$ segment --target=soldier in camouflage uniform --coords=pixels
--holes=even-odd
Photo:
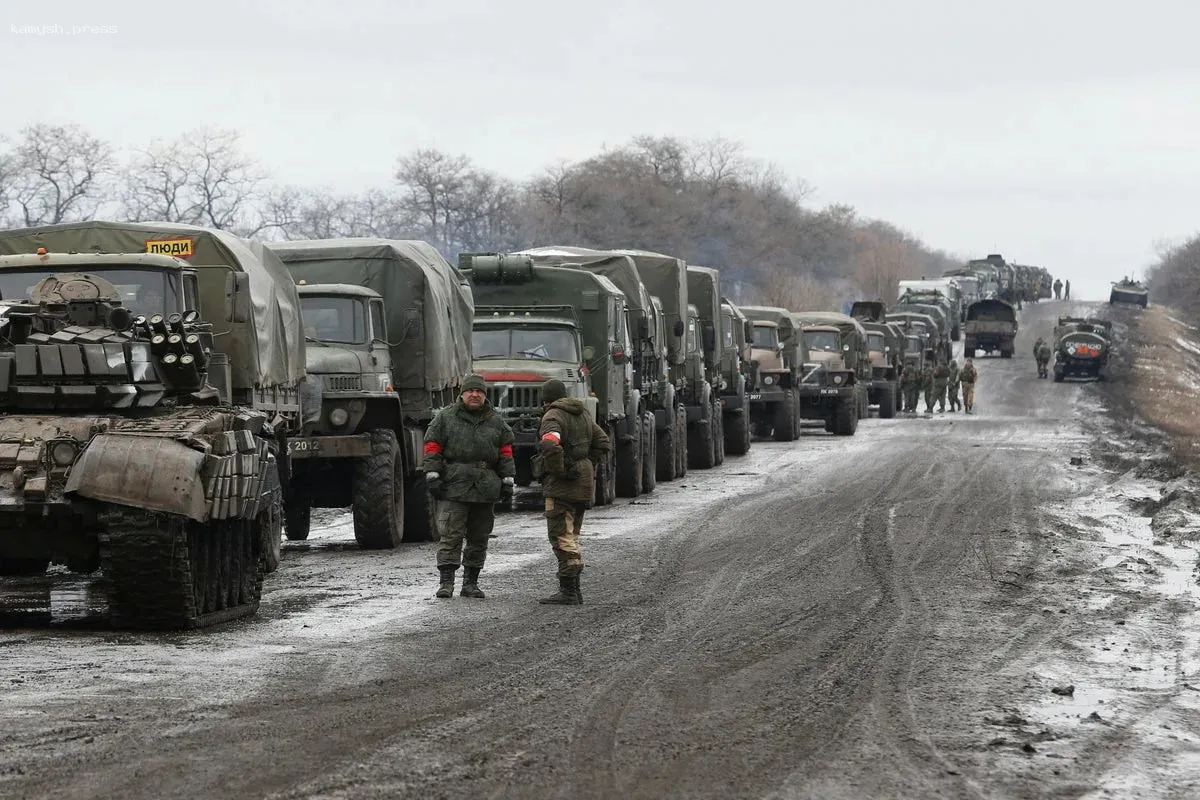
[[[903,398],[903,411],[908,412],[916,412],[919,400],[919,394],[921,386],[920,370],[915,360],[906,360],[902,365],[901,383]]]
[[[933,409],[934,375],[933,356],[927,352],[925,364],[920,374],[920,381],[927,413],[932,413]]]
[[[552,379],[542,384],[541,397],[544,411],[538,433],[539,451],[535,457],[534,474],[542,482],[549,539],[558,563],[559,592],[538,602],[545,604],[575,605],[583,603],[579,581],[583,563],[579,539],[585,510],[595,503],[595,464],[606,457],[612,446],[607,434],[588,417],[584,403],[576,398],[569,398],[563,381]]]
[[[461,596],[482,599],[486,596],[478,587],[478,576],[485,562],[489,538],[494,525],[494,504],[503,498],[512,496],[515,472],[513,453],[514,434],[508,424],[494,411],[486,397],[486,383],[481,376],[472,374],[462,381],[460,400],[439,410],[426,432],[423,467],[428,488],[437,501],[436,520],[440,538],[437,556],[440,584],[436,594],[438,598],[452,598],[455,573],[460,564],[465,568]]]
[[[950,370],[945,361],[939,360],[939,361],[933,372],[933,398],[939,407],[939,413],[945,413],[947,387],[949,382],[950,374]]]
[[[1048,365],[1052,356],[1052,349],[1049,344],[1039,337],[1034,350],[1038,373],[1039,378],[1048,378]]]
[[[973,409],[975,385],[978,379],[978,374],[973,364],[972,360],[967,358],[960,373],[960,380],[962,385],[964,409],[966,414],[972,414]]]
[[[947,386],[947,398],[949,407],[951,412],[955,412],[961,405],[959,398],[959,370],[956,360],[952,359],[949,363],[949,376]]]

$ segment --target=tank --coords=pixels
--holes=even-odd
[[[1118,282],[1114,282],[1110,295],[1110,304],[1121,303],[1139,305],[1146,308],[1148,300],[1148,289],[1142,283],[1127,277]]]

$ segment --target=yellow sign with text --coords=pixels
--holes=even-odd
[[[146,253],[157,254],[182,258],[186,259],[192,256],[194,252],[194,240],[190,238],[178,238],[180,239],[157,240],[146,240]]]

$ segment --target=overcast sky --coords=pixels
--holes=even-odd
[[[387,183],[397,156],[421,145],[469,155],[484,166],[520,179],[559,159],[577,160],[642,133],[740,140],[752,156],[773,162],[816,187],[812,204],[847,203],[916,233],[932,245],[974,258],[992,251],[1072,279],[1076,294],[1107,295],[1108,281],[1150,263],[1157,240],[1177,240],[1200,230],[1200,2],[1047,0],[986,3],[942,0],[806,1],[616,0],[592,4],[536,0],[290,0],[86,3],[0,0],[0,133],[12,135],[31,122],[77,123],[123,147],[204,125],[235,128],[277,181],[353,190]],[[108,32],[75,31],[76,26],[109,26]],[[45,34],[22,32],[22,26],[43,26]]]

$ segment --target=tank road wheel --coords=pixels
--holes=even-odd
[[[650,493],[656,488],[657,480],[658,457],[657,438],[655,427],[655,418],[653,412],[646,411],[641,416],[643,451],[642,462],[643,466],[642,489],[643,493]]]
[[[835,411],[835,416],[833,420],[833,433],[842,436],[854,435],[858,425],[858,417],[855,398],[848,398],[840,400]]]
[[[642,493],[643,454],[642,433],[639,416],[626,420],[632,429],[633,440],[614,442],[616,451],[616,496],[634,498]]]
[[[725,451],[731,455],[744,455],[748,453],[751,443],[748,407],[743,403],[743,407],[729,414],[724,423]]]
[[[773,437],[775,441],[782,442],[794,441],[798,436],[796,401],[793,389],[786,389],[783,398],[774,408]]]
[[[685,409],[681,404],[675,407],[675,422],[676,428],[675,441],[676,447],[675,451],[676,465],[675,478],[681,478],[686,476],[689,466],[689,443]]]
[[[44,574],[49,566],[49,559],[29,558],[14,558],[0,557],[0,576],[34,576]]]
[[[673,414],[666,428],[660,431],[656,431],[656,446],[657,450],[656,471],[656,477],[658,482],[666,482],[676,479],[678,470],[676,434],[677,424]]]
[[[879,419],[890,419],[895,417],[896,409],[896,388],[894,384],[889,383],[881,392],[879,406]]]
[[[611,450],[601,463],[597,471],[595,483],[595,506],[606,506],[612,504],[616,497],[616,454]],[[612,427],[605,426],[605,431],[612,440],[613,436]]]
[[[436,525],[433,500],[426,485],[423,471],[411,475],[405,479],[404,507],[403,511],[404,519],[402,537],[403,542],[439,541]]]
[[[713,439],[713,444],[715,452],[714,464],[721,465],[725,459],[725,435],[723,407],[719,400],[715,400],[713,407],[713,421],[716,426]]]
[[[687,465],[689,469],[710,469],[715,465],[714,430],[714,425],[711,405],[708,409],[707,417],[693,423],[687,435]]]
[[[283,511],[281,498],[277,492],[271,507],[256,520],[218,520],[202,525],[181,517],[131,509],[114,510],[104,515],[106,530],[101,535],[101,566],[108,593],[111,625],[120,628],[172,630],[202,627],[254,614],[260,603],[265,557],[262,551],[266,536],[263,525],[273,526],[278,535]]]
[[[354,467],[352,497],[354,533],[357,542],[363,549],[392,549],[399,545],[403,538],[404,493],[403,464],[395,434],[392,430],[377,429],[370,431],[371,455],[356,460]]]

